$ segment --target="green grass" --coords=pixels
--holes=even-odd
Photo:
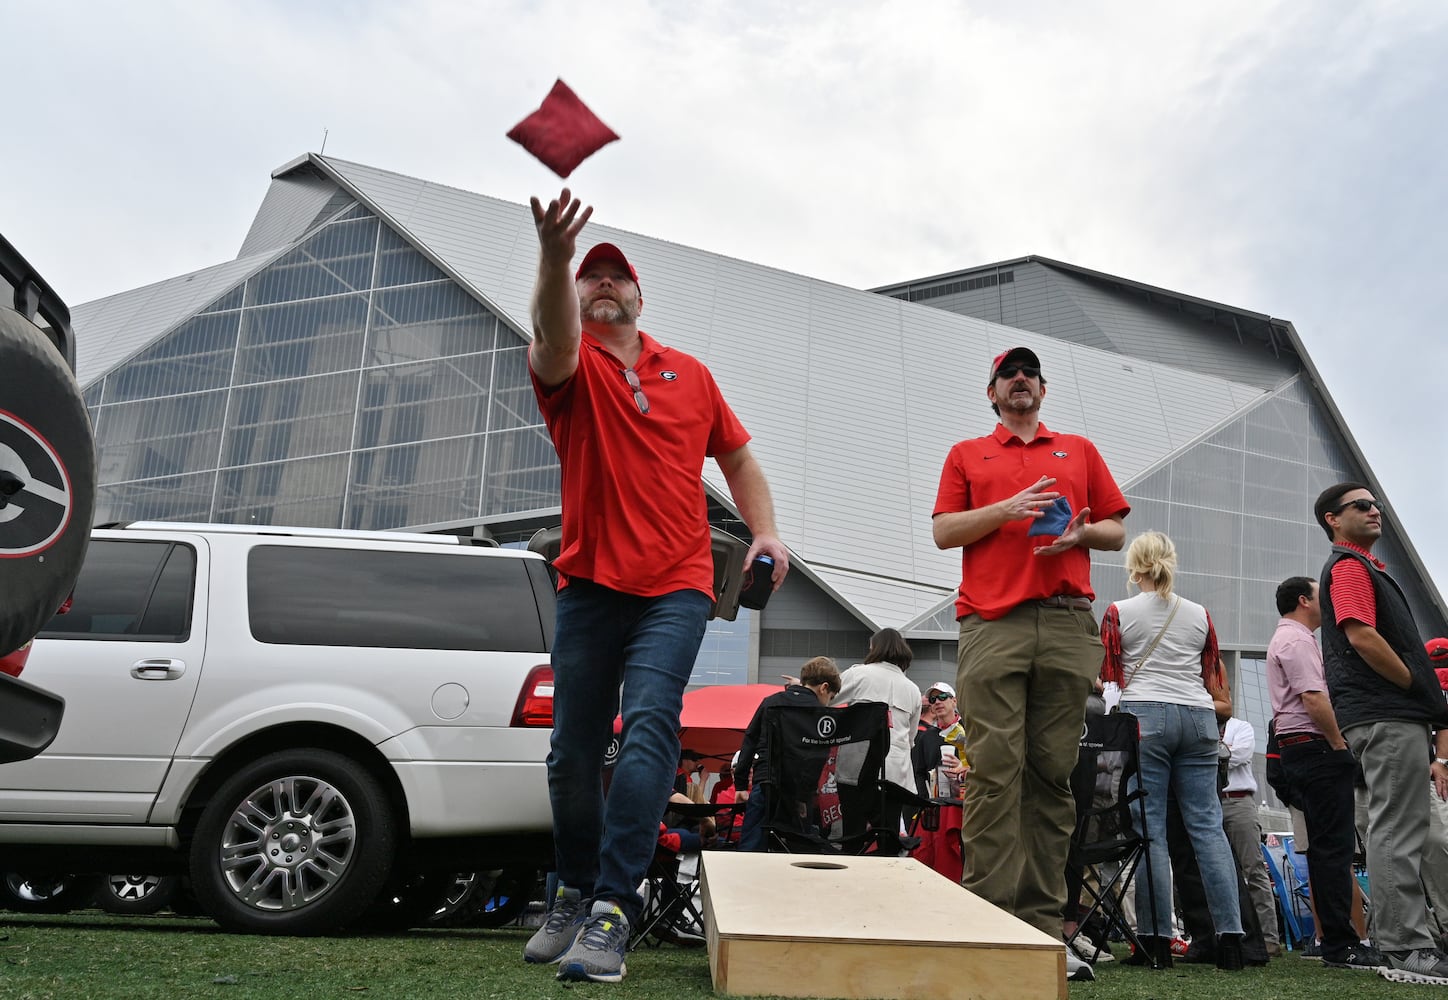
[[[116,917],[86,912],[55,917],[0,913],[0,1000],[181,1000],[204,997],[214,1000],[260,1000],[371,997],[449,1000],[579,1000],[626,996],[632,1000],[683,1000],[713,996],[706,953],[702,949],[644,948],[628,956],[629,975],[623,985],[557,983],[551,967],[526,966],[519,957],[529,931],[437,930],[394,935],[321,938],[273,938],[224,934],[205,919],[169,917]],[[1266,967],[1229,975],[1208,967],[1184,966],[1157,972],[1112,964],[1099,967],[1097,983],[1071,984],[1070,1000],[1311,1000],[1388,997],[1416,1000],[1443,996],[1443,987],[1395,985],[1370,974],[1327,969],[1319,963],[1291,955]]]

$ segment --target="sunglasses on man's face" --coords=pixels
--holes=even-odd
[[[1375,499],[1360,498],[1344,503],[1331,512],[1335,515],[1341,515],[1349,506],[1360,512],[1365,513],[1376,507],[1380,513],[1385,513],[1386,509],[1384,503]]]
[[[1019,373],[1030,379],[1040,378],[1040,369],[1034,366],[1024,365],[1006,365],[998,369],[996,373],[997,378],[1009,379],[1013,378]]]
[[[932,704],[947,701],[951,696],[941,693],[932,693],[928,695],[928,701]]]

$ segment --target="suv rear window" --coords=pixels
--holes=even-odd
[[[44,638],[87,638],[144,641],[184,641],[189,638],[196,559],[191,546],[165,541],[121,541],[91,540],[73,595],[71,612],[53,617],[39,635]]]
[[[264,643],[326,646],[545,652],[543,629],[526,560],[464,555],[263,545],[251,549],[248,562],[249,619],[252,636]]]

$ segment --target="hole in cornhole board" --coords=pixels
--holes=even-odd
[[[845,870],[849,867],[843,864],[827,862],[813,861],[792,862],[792,867],[814,870]]]

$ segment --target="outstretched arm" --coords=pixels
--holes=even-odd
[[[570,378],[576,369],[581,338],[581,318],[577,294],[569,268],[574,255],[577,236],[591,216],[592,207],[585,207],[564,187],[558,199],[550,202],[545,209],[535,196],[530,202],[539,242],[538,274],[533,293],[531,312],[535,339],[530,347],[529,358],[531,368],[545,386],[556,386]]]
[[[745,562],[746,566],[751,564],[756,555],[765,554],[774,559],[774,569],[771,577],[776,591],[782,583],[789,569],[788,551],[778,537],[771,494],[761,468],[750,452],[746,445],[715,457],[727,483],[732,497],[753,537]]]

